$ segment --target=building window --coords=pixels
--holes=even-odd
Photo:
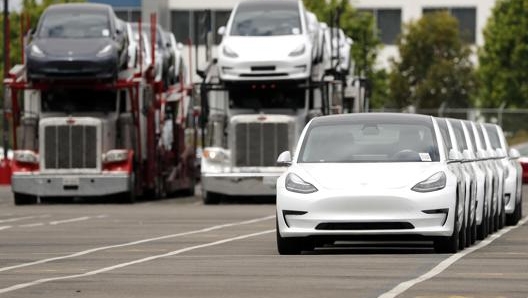
[[[114,10],[117,17],[125,21],[130,22],[138,22],[140,17],[141,17],[141,10],[132,8],[128,9],[119,8],[115,8]]]
[[[395,43],[398,36],[401,32],[401,9],[359,9],[360,13],[361,12],[371,13],[375,19],[376,25],[380,40],[385,44],[391,45]]]
[[[446,11],[450,13],[454,17],[458,20],[460,33],[463,40],[469,43],[474,44],[476,41],[476,8],[472,7],[436,7],[432,8],[423,8],[423,14],[441,11]]]
[[[230,15],[230,11],[225,10],[210,11],[212,10],[173,10],[171,13],[171,28],[174,33],[177,40],[185,42],[189,37],[193,42],[193,44],[198,44],[203,45],[206,41],[206,34],[210,30],[206,27],[210,26],[213,36],[213,40],[217,45],[221,40],[221,36],[218,36],[217,32],[219,27],[225,26]]]

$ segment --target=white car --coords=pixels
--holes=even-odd
[[[456,252],[459,248],[459,241],[466,238],[459,233],[464,231],[464,181],[460,173],[461,157],[453,150],[448,154],[435,119],[431,116],[408,114],[370,113],[325,116],[314,118],[304,128],[294,154],[288,151],[281,153],[277,162],[291,167],[277,179],[277,246],[280,254],[296,254],[319,245],[345,239],[380,237],[387,239],[394,237],[401,239],[415,238],[433,240],[435,249],[440,252]]]
[[[327,51],[331,53],[331,63],[333,68],[339,73],[348,74],[352,66],[351,51],[351,47],[353,43],[353,40],[345,35],[344,31],[340,28],[328,28],[325,32],[325,39],[329,41],[326,43]]]
[[[520,156],[519,154],[513,153],[514,157],[510,159],[508,147],[502,128],[495,124],[485,124],[492,146],[496,151],[505,170],[504,191],[504,200],[506,217],[507,223],[512,225],[517,223],[520,219],[522,204],[522,171],[518,162],[515,158]]]
[[[309,31],[306,24],[305,9],[301,1],[263,0],[251,0],[238,3],[232,12],[226,27],[220,27],[218,33],[223,36],[222,41],[218,48],[218,65],[220,79],[224,81],[286,80],[305,80],[309,78],[311,73],[312,53],[312,45]]]

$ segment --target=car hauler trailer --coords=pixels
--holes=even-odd
[[[319,56],[310,56],[314,47],[305,37],[303,45],[291,48],[295,51],[272,55],[290,47],[288,36],[280,36],[275,39],[266,35],[256,37],[247,42],[246,37],[238,34],[231,38],[233,43],[226,43],[226,33],[233,32],[236,20],[234,15],[241,5],[247,5],[239,11],[248,12],[256,5],[255,12],[267,5],[289,5],[290,12],[297,9],[294,2],[286,2],[246,1],[234,9],[228,22],[227,28],[220,28],[218,33],[223,35],[222,43],[218,47],[219,59],[211,58],[206,69],[198,72],[203,79],[202,83],[196,84],[201,100],[201,124],[203,152],[201,162],[201,178],[202,198],[205,204],[217,204],[222,197],[235,196],[276,195],[276,179],[282,174],[286,167],[276,166],[276,159],[281,152],[288,150],[293,151],[302,130],[309,120],[317,116],[343,112],[343,97],[347,75],[338,71],[333,55],[332,42],[328,46],[328,52]],[[300,29],[292,29],[293,35],[290,39],[300,41],[303,33],[308,36],[309,30],[301,17]],[[307,77],[298,78],[300,72],[308,72]],[[250,48],[252,43],[257,43],[261,48]],[[207,53],[205,57],[212,57],[212,53]],[[299,4],[301,15],[304,8]],[[251,57],[245,61],[243,57]],[[267,40],[272,44],[266,44]],[[240,46],[244,42],[245,47]]]
[[[5,105],[9,108],[10,124],[14,153],[12,168],[12,189],[16,205],[32,204],[50,197],[85,197],[117,195],[125,202],[134,202],[136,196],[144,194],[159,197],[181,190],[194,195],[195,179],[194,165],[196,142],[196,132],[192,114],[192,93],[182,84],[174,86],[164,93],[162,84],[153,80],[152,67],[143,70],[140,63],[139,69],[121,70],[116,81],[108,82],[87,79],[77,80],[56,80],[26,81],[26,65],[17,65],[9,71],[9,75],[4,81],[7,96]]]

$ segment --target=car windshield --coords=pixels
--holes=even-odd
[[[37,36],[47,38],[95,38],[110,37],[111,35],[109,17],[107,13],[91,11],[89,12],[67,11],[69,12],[62,11],[60,12],[50,12],[46,13]]]
[[[338,123],[314,126],[308,130],[301,148],[299,162],[304,163],[348,163],[371,162],[420,162],[439,161],[439,152],[432,124],[429,126],[422,123],[413,124],[391,123]]]
[[[295,5],[261,5],[257,6],[254,4],[240,5],[237,10],[232,23],[231,28],[230,35],[235,36],[270,36],[293,35],[302,33],[300,14],[296,2]]]
[[[165,40],[161,33],[159,26],[156,26],[156,43],[158,47],[164,47],[164,40]],[[150,25],[146,24],[142,24],[142,33],[146,33],[148,39],[149,45],[152,39],[151,34],[151,29]],[[134,35],[138,34],[139,30],[139,24],[137,23],[133,23],[132,25],[132,29],[134,33]]]

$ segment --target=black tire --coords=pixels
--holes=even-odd
[[[477,238],[478,240],[482,240],[486,238],[488,234],[489,219],[488,218],[485,211],[484,212],[481,223],[478,227],[477,225]]]
[[[454,214],[455,217],[453,227],[453,232],[451,236],[443,237],[439,237],[435,238],[433,243],[435,252],[440,253],[455,253],[458,251],[459,247],[460,234],[457,227],[459,222],[458,215],[458,202]],[[464,226],[460,229],[463,230]]]
[[[472,225],[471,228],[471,232],[470,245],[472,245],[476,242],[477,238],[477,227],[476,220],[475,220]]]
[[[302,244],[302,238],[292,237],[285,237],[283,238],[280,234],[277,221],[276,222],[276,236],[277,248],[280,255],[297,255],[301,253],[303,245]]]
[[[460,228],[459,237],[458,246],[459,250],[463,250],[466,246],[467,234],[467,230],[466,226],[468,225],[466,223],[463,219],[461,230]],[[465,214],[464,212],[464,216],[465,218]]]
[[[219,194],[210,192],[203,190],[202,191],[202,199],[204,204],[207,205],[216,205],[220,203],[221,196]]]
[[[14,201],[15,205],[19,206],[22,205],[27,205],[36,204],[37,202],[37,196],[30,195],[26,194],[18,193],[14,193]]]

